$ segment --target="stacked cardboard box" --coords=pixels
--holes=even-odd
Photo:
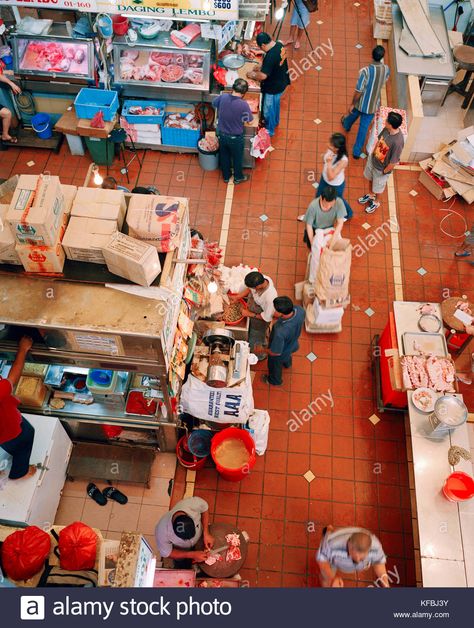
[[[109,271],[117,275],[140,285],[148,287],[152,284],[161,271],[161,265],[156,248],[150,245],[120,233],[116,233],[112,238],[106,247],[103,248],[103,254]]]
[[[469,127],[459,132],[457,139],[444,146],[430,158],[419,162],[422,169],[419,180],[438,200],[446,200],[458,194],[470,205],[474,200],[474,127]]]
[[[14,234],[9,224],[6,220],[6,215],[9,209],[9,204],[0,204],[0,263],[12,264],[17,265],[21,265],[21,261],[15,248],[16,242]]]
[[[102,251],[110,241],[113,235],[122,227],[126,210],[125,196],[123,190],[107,190],[99,188],[78,188],[72,205],[70,221],[63,239],[63,245],[67,258],[72,260],[91,263],[106,264]]]
[[[123,190],[109,190],[98,188],[86,188],[80,187],[77,191],[73,204],[71,212],[71,216],[115,221],[121,230],[126,212],[126,204]]]
[[[54,273],[62,272],[65,258],[61,243],[67,218],[65,214],[65,202],[59,179],[55,176],[33,175],[20,175],[6,218],[16,239],[15,250],[25,269],[29,272]]]

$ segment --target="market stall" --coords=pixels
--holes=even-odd
[[[385,410],[407,409],[405,423],[417,580],[420,587],[470,587],[474,581],[474,539],[472,521],[474,506],[467,492],[463,498],[460,482],[454,492],[450,491],[448,480],[454,472],[461,472],[472,478],[474,471],[472,461],[468,452],[472,446],[466,422],[468,411],[458,390],[455,366],[448,352],[442,326],[442,313],[440,305],[435,303],[395,302],[390,324],[384,332],[378,353],[383,364],[388,360],[381,370],[384,396]]]

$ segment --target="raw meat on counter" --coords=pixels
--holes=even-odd
[[[446,357],[428,356],[430,357],[416,355],[414,356],[404,356],[400,359],[402,367],[403,384],[406,389],[414,389],[427,387],[439,392],[455,392],[454,386],[455,376],[455,368],[451,360]]]
[[[165,66],[174,63],[178,63],[175,57],[178,56],[171,53],[164,53],[155,51],[150,54],[150,59],[154,62],[160,65]]]
[[[167,82],[171,82],[175,83],[182,79],[184,75],[184,71],[183,67],[175,64],[171,64],[164,67],[162,75],[162,81]]]
[[[144,107],[140,106],[131,106],[128,108],[128,112],[130,115],[157,116],[162,115],[163,111],[162,109],[152,106],[148,106]]]
[[[184,72],[183,81],[181,82],[189,82],[193,84],[197,84],[198,85],[203,83],[203,73],[202,69],[194,68],[189,68]]]
[[[88,71],[88,67],[86,57],[86,46],[83,44],[68,44],[68,45],[53,41],[46,42],[36,41],[31,41],[27,46],[20,64],[21,69],[28,70],[41,70],[49,72],[66,72],[87,75]]]

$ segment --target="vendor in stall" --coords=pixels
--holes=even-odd
[[[2,123],[1,140],[6,142],[17,143],[17,139],[11,136],[9,132],[12,120],[12,113],[9,107],[3,103],[2,92],[0,88],[0,116]],[[4,73],[4,64],[0,60],[0,83],[6,84],[12,91],[14,95],[21,93],[21,88],[11,81]]]
[[[20,341],[18,351],[7,378],[0,380],[0,447],[12,456],[12,464],[8,479],[15,480],[30,476],[36,472],[36,467],[29,464],[34,438],[35,431],[33,427],[21,414],[18,409],[19,401],[12,394],[21,376],[28,352],[33,344],[30,337],[24,336]]]
[[[255,353],[255,347],[261,345],[265,345],[268,331],[275,312],[273,301],[278,295],[271,278],[256,271],[252,271],[246,275],[244,281],[246,289],[236,295],[231,295],[231,300],[238,301],[239,299],[248,297],[247,308],[242,308],[242,314],[250,319],[249,331],[249,335],[248,339],[251,351]],[[264,354],[257,354],[258,360],[264,360],[267,356]]]
[[[180,501],[167,513],[161,518],[155,529],[155,535],[157,547],[162,558],[173,558],[175,567],[183,569],[190,568],[193,563],[204,562],[208,556],[209,550],[214,546],[214,540],[209,531],[209,508],[206,501],[198,497],[190,497]],[[194,549],[202,535],[205,550],[198,550]]]

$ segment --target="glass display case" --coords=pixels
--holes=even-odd
[[[155,87],[188,89],[205,91],[209,89],[212,42],[208,42],[200,38],[185,48],[178,48],[169,38],[168,33],[160,33],[158,37],[152,40],[139,39],[136,45],[130,47],[124,39],[114,42],[114,62],[115,82],[119,84],[139,85],[147,85]]]
[[[60,29],[51,29],[50,33],[46,36],[15,34],[12,39],[12,44],[14,59],[14,70],[16,74],[21,75],[90,80],[94,79],[94,49],[92,40],[73,39]]]

